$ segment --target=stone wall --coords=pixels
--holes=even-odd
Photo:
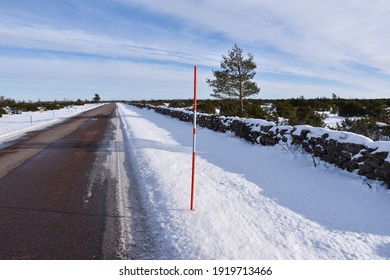
[[[375,142],[363,136],[347,132],[334,131],[326,129],[307,126],[277,126],[275,123],[257,119],[249,119],[234,117],[226,117],[204,114],[197,114],[197,125],[219,132],[225,132],[229,131],[238,137],[242,138],[252,143],[270,146],[278,144],[284,145],[288,147],[301,147],[303,150],[324,161],[335,165],[350,172],[355,172],[370,179],[380,180],[386,183],[388,188],[390,188],[390,141],[379,141]],[[184,121],[189,122],[193,122],[193,113],[182,109],[178,109],[145,105],[133,104],[138,107],[152,109],[159,113]]]

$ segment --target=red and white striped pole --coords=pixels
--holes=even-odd
[[[195,178],[195,168],[196,148],[196,113],[197,107],[196,109],[197,104],[196,93],[196,88],[197,72],[197,68],[198,67],[194,66],[194,96],[193,115],[193,144],[192,163],[192,177],[191,192],[190,211],[194,211],[194,198]]]

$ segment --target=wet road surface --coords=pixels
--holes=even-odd
[[[33,134],[29,138],[0,151],[0,259],[102,259],[106,255],[114,257],[115,253],[103,252],[103,241],[111,238],[104,235],[105,220],[110,216],[106,213],[107,193],[107,183],[104,176],[96,177],[93,183],[90,178],[99,147],[104,139],[110,132],[110,121],[115,110],[115,104],[108,104],[86,112],[63,123]],[[117,242],[112,240],[113,248]],[[115,229],[111,234],[115,236]]]

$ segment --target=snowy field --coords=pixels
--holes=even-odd
[[[138,174],[139,189],[149,221],[149,228],[156,237],[159,248],[151,258],[170,259],[362,259],[390,259],[390,193],[378,183],[369,182],[373,187],[369,188],[364,179],[356,174],[347,172],[324,163],[314,168],[311,156],[298,152],[292,153],[279,146],[267,147],[252,145],[229,134],[218,133],[202,128],[198,128],[195,211],[189,212],[191,179],[192,125],[153,112],[119,103],[118,108],[126,150]]]
[[[68,118],[74,116],[91,109],[101,106],[101,104],[87,104],[82,106],[75,106],[67,108],[56,110],[45,111],[41,112],[24,112],[21,114],[16,114],[10,115],[4,114],[0,119],[0,148],[4,147],[4,143],[18,138],[24,134],[33,131],[38,130],[63,121]]]
[[[323,119],[326,128],[334,129],[342,125],[342,124],[346,119],[345,117],[339,116],[336,114],[332,114],[329,112],[321,112],[320,114],[324,116],[325,117],[324,120]],[[356,120],[358,118],[349,118],[352,120]]]

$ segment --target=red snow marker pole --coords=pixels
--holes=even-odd
[[[194,211],[194,197],[195,177],[195,168],[196,148],[196,107],[197,103],[196,96],[196,88],[197,72],[197,68],[198,67],[194,66],[194,96],[193,115],[193,144],[192,163],[192,175],[191,194],[190,211]]]

